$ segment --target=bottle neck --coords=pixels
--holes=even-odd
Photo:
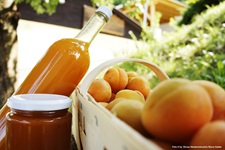
[[[96,12],[89,20],[81,30],[75,38],[79,40],[90,44],[96,36],[101,30],[104,26],[108,20],[108,19],[104,14],[100,12]]]

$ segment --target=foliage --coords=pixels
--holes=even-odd
[[[56,12],[56,9],[59,4],[59,0],[16,0],[14,1],[18,4],[19,3],[26,3],[30,5],[36,12],[37,14],[41,14],[46,13],[50,15],[51,15]]]
[[[115,6],[119,5],[128,6],[138,3],[142,3],[146,1],[144,0],[89,0],[92,2],[93,6],[98,6],[102,5],[111,6],[111,5]]]
[[[178,23],[178,25],[186,24],[186,25],[191,23],[193,20],[194,16],[195,16],[206,10],[207,8],[214,5],[218,5],[221,2],[225,0],[188,0],[187,3],[188,5],[189,3],[189,8],[185,11],[182,18]]]
[[[89,0],[91,1],[93,6],[96,7],[100,7],[98,6],[104,5],[112,8],[113,6],[114,0]]]
[[[143,32],[141,42],[148,43],[149,47],[147,48],[141,48],[140,46],[137,52],[130,54],[126,54],[130,57],[134,57],[148,60],[153,62],[159,65],[171,78],[176,77],[187,78],[191,80],[195,80],[200,79],[212,81],[218,84],[225,89],[225,22],[225,2],[221,2],[221,4],[217,6],[210,8],[204,13],[198,15],[193,23],[189,25],[184,25],[180,27],[175,26],[175,32],[165,32],[162,40],[158,41],[154,39],[151,33],[147,32]],[[139,69],[137,70],[147,72],[143,67],[134,65],[134,67],[132,63],[126,63],[122,65],[126,70]],[[154,87],[158,83],[155,78],[150,78]]]

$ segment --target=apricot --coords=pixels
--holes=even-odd
[[[109,101],[107,102],[110,102],[114,100],[115,98],[116,93],[115,95],[115,93],[111,93],[111,96]]]
[[[134,77],[138,76],[138,73],[134,71],[129,71],[127,72],[128,78],[128,82]]]
[[[157,138],[170,142],[181,144],[189,141],[194,134],[198,130],[205,124],[209,122],[212,118],[213,112],[213,108],[211,100],[209,95],[206,90],[197,84],[185,79],[169,79],[171,80],[166,80],[158,84],[154,89],[149,95],[146,100],[145,105],[142,112],[142,122],[146,130],[151,134]]]
[[[108,82],[103,79],[94,79],[90,86],[89,85],[88,93],[98,102],[108,102],[111,96],[111,88]]]
[[[123,89],[123,90],[118,91],[116,95],[115,94],[115,98],[119,98],[132,99],[138,100],[142,102],[145,102],[145,99],[142,93],[136,90]]]
[[[129,125],[134,129],[140,133],[143,134],[147,133],[146,132],[142,124],[141,119],[141,113],[144,106],[144,103],[136,100],[123,100],[116,104],[111,110],[111,112],[115,115],[120,119]]]
[[[109,104],[106,102],[97,102],[100,104],[104,107],[105,107]]]
[[[128,99],[122,98],[118,98],[116,99],[112,100],[114,101],[109,102],[107,106],[105,107],[109,110],[111,110],[115,105],[121,101],[126,100]]]
[[[204,148],[208,150],[223,149],[225,148],[225,121],[223,120],[215,120],[203,126],[193,137],[191,141],[191,148],[192,148],[196,150],[204,149],[203,145],[204,146],[207,146]]]
[[[225,120],[225,90],[221,87],[215,83],[210,81],[198,80],[194,81],[193,82],[198,84],[204,88],[208,93],[211,99],[213,106],[214,111],[212,120],[217,120],[221,119]]]
[[[140,76],[136,76],[138,77],[133,77],[128,83],[126,87],[126,89],[135,90],[140,91],[146,99],[146,97],[147,97],[150,92],[150,86],[147,80],[144,78]]]
[[[121,90],[125,88],[128,82],[128,78],[127,74],[125,70],[121,68],[109,68],[105,73],[103,78],[110,84],[112,91],[112,93],[116,93]]]

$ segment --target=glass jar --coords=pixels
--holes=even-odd
[[[9,98],[7,102],[8,107],[12,110],[7,114],[6,129],[6,149],[9,150],[70,150],[71,142],[71,134],[72,114],[68,110],[72,102],[70,98],[66,96],[54,94],[22,94],[20,95],[15,95]]]

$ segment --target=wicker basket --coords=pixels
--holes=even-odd
[[[77,146],[79,150],[115,150],[155,150],[162,149],[136,131],[128,125],[119,119],[94,100],[87,92],[88,89],[93,80],[102,72],[108,68],[118,63],[130,61],[140,63],[146,66],[154,72],[161,81],[169,79],[162,69],[161,69],[156,65],[150,62],[143,60],[139,59],[125,58],[120,58],[116,59],[113,59],[103,63],[90,72],[82,81],[75,91],[75,99],[73,103],[73,135],[77,143]]]

